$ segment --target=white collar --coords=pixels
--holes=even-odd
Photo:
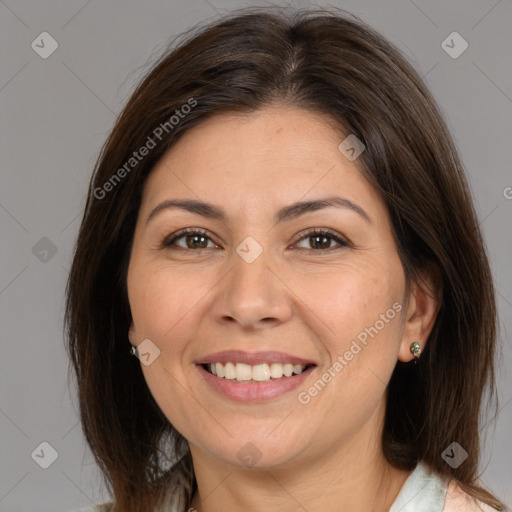
[[[405,482],[400,491],[389,512],[442,512],[444,508],[447,486],[447,480],[441,477],[429,469],[423,462],[419,462],[414,470]]]

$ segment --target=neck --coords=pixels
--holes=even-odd
[[[200,512],[232,512],[242,510],[249,512],[267,512],[272,509],[284,512],[295,512],[300,509],[315,512],[330,510],[349,510],[353,512],[388,512],[410,472],[396,469],[384,459],[379,434],[368,425],[357,433],[335,447],[331,446],[324,453],[295,460],[285,467],[251,468],[242,469],[210,459],[196,447],[191,448],[198,488],[188,510]]]

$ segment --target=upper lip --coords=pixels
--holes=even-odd
[[[290,363],[296,365],[315,365],[313,361],[282,352],[272,351],[266,351],[250,353],[239,350],[228,350],[226,351],[218,352],[208,355],[197,360],[195,364],[211,364],[219,362],[224,364],[228,362],[235,363],[241,363],[251,365],[279,363],[282,364]]]

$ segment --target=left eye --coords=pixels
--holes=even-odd
[[[180,249],[207,249],[208,241],[212,242],[206,231],[195,229],[182,231],[171,238],[163,242],[162,248],[171,248],[173,245]],[[309,240],[310,245],[314,251],[318,252],[333,249],[333,247],[330,247],[333,240],[341,246],[348,247],[349,243],[338,235],[330,230],[319,230],[315,229],[303,235],[298,242]],[[185,247],[176,243],[177,241],[185,239]]]
[[[318,230],[314,230],[309,232],[302,236],[302,238],[298,241],[308,240],[312,247],[318,251],[327,250],[332,249],[330,242],[333,240],[341,246],[348,247],[349,243],[345,240],[335,233],[328,230]],[[327,245],[329,247],[324,247]]]

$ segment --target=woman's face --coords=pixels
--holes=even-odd
[[[350,443],[362,443],[363,432],[376,438],[384,417],[386,387],[399,356],[406,360],[410,340],[402,333],[409,313],[404,308],[405,279],[384,203],[358,170],[358,159],[352,161],[337,148],[345,137],[322,118],[302,109],[274,106],[243,117],[224,115],[213,117],[188,132],[164,156],[145,182],[127,278],[133,323],[130,330],[130,341],[139,347],[142,371],[154,398],[173,426],[188,440],[193,454],[238,466],[283,467],[289,462],[307,461]],[[161,208],[147,220],[156,207],[169,200],[207,202],[210,206],[191,211],[178,207]],[[293,204],[341,197],[332,207],[290,208]],[[209,373],[203,363],[220,363],[230,379]],[[174,239],[177,232],[186,228],[202,232]],[[287,376],[289,364],[296,366],[298,376]]]

